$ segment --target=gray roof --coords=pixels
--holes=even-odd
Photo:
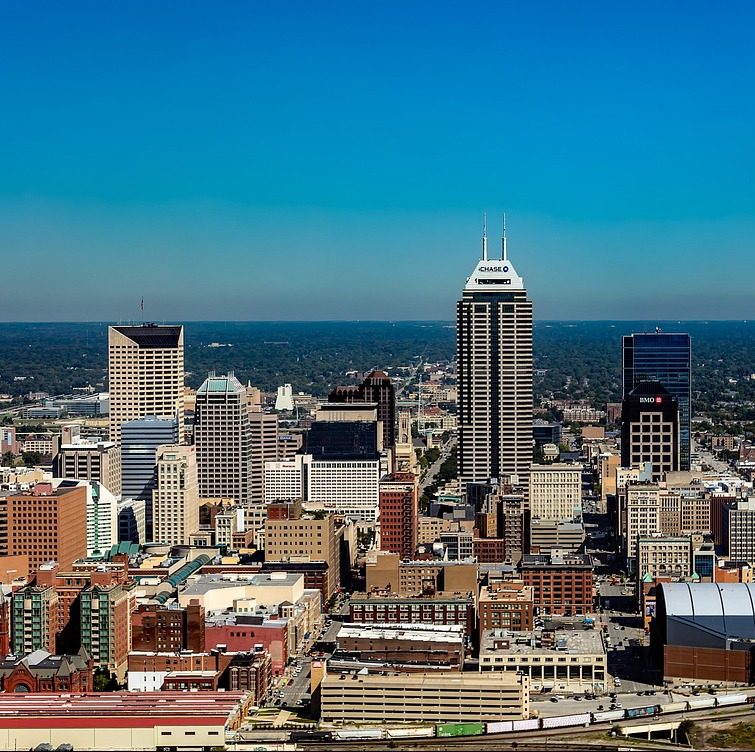
[[[682,582],[661,584],[667,617],[672,617],[679,623],[695,624],[699,628],[722,637],[755,640],[755,585],[743,583],[708,583]]]

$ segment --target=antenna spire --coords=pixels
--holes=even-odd
[[[502,260],[507,261],[506,231],[506,215],[505,212],[502,216]]]
[[[483,253],[483,260],[486,261],[488,260],[487,244],[487,217],[486,212],[484,212],[483,221],[482,249]]]

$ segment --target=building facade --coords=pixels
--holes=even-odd
[[[550,520],[569,520],[580,519],[582,514],[581,492],[582,470],[581,465],[555,464],[547,465],[532,465],[530,477],[530,507],[531,517]]]
[[[248,504],[251,500],[252,439],[246,389],[233,374],[218,376],[211,374],[197,390],[196,399],[194,431],[200,496],[204,498],[230,498],[241,504]]]
[[[148,415],[177,417],[179,440],[183,438],[184,422],[184,335],[183,326],[160,326],[153,324],[144,324],[139,326],[111,326],[108,331],[108,370],[110,400],[109,429],[109,439],[120,446],[122,424]]]
[[[458,410],[459,437],[458,456],[459,476],[461,483],[482,482],[505,476],[516,476],[520,484],[527,489],[532,453],[533,418],[532,303],[528,298],[524,283],[507,256],[504,237],[502,259],[488,259],[487,238],[483,236],[483,257],[467,281],[457,308]]]
[[[418,498],[417,477],[412,473],[396,473],[382,477],[379,483],[380,550],[401,554],[402,559],[409,560],[413,559],[417,544],[418,512]]]
[[[679,471],[680,467],[680,429],[678,401],[658,381],[644,381],[637,385],[623,400],[621,441],[622,467],[631,467],[650,462],[652,466],[652,481],[661,481],[666,473]]]
[[[549,555],[525,555],[520,565],[520,574],[525,584],[533,588],[534,606],[536,613],[569,616],[589,614],[593,611],[593,571],[591,559],[588,555],[553,552]]]
[[[623,336],[623,399],[627,398],[632,390],[644,381],[658,381],[677,400],[679,409],[679,469],[690,470],[691,447],[690,440],[691,402],[691,341],[688,333],[663,333],[658,330],[654,333],[637,333]]]
[[[157,455],[157,483],[153,495],[154,539],[160,542],[172,545],[181,545],[187,543],[190,534],[199,529],[199,511],[200,503],[197,464],[195,447],[175,446],[160,446]]]

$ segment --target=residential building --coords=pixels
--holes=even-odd
[[[87,505],[88,497],[86,484],[66,485],[60,484],[57,488],[50,483],[38,483],[28,492],[7,495],[3,504],[7,510],[7,555],[28,555],[30,573],[35,573],[45,562],[56,561],[63,569],[70,569],[74,561],[87,556]]]
[[[755,564],[755,496],[750,498],[738,500],[734,506],[726,506],[722,507],[723,519],[723,545],[730,559]]]
[[[551,551],[549,555],[525,555],[520,564],[520,575],[525,584],[533,587],[535,613],[570,616],[587,614],[593,612],[593,571],[591,559],[588,555]]]
[[[58,630],[58,595],[54,587],[28,585],[13,593],[11,605],[11,643],[14,654],[23,656],[38,650],[44,650],[52,654],[56,653],[56,637]]]
[[[91,585],[82,590],[80,595],[81,645],[91,657],[95,666],[104,668],[116,674],[119,680],[123,681],[127,669],[128,655],[131,648],[131,613],[135,606],[134,583],[101,586],[96,584]]]
[[[533,444],[532,302],[528,299],[523,280],[516,272],[507,255],[504,231],[501,259],[488,259],[486,232],[484,233],[482,258],[468,279],[457,305],[457,351],[459,436],[458,457],[459,477],[462,483],[481,482],[504,476],[515,477],[527,490]]]
[[[533,519],[530,528],[530,553],[544,553],[550,550],[562,550],[575,552],[581,549],[585,540],[585,528],[581,522],[566,522],[562,521]]]
[[[409,560],[413,559],[417,544],[418,504],[418,492],[417,477],[412,473],[395,473],[382,477],[379,487],[380,550],[398,553],[402,559]]]
[[[187,650],[198,653],[205,652],[205,611],[199,603],[189,603],[184,609],[173,603],[169,606],[157,604],[140,604],[131,615],[132,632],[131,641],[131,650],[138,651],[175,653]]]
[[[533,630],[534,598],[534,591],[532,586],[526,586],[522,580],[502,580],[492,582],[488,585],[481,588],[477,606],[478,610],[479,632],[481,638],[484,631],[496,629],[505,629],[520,632]]]
[[[121,426],[126,422],[143,418],[148,415],[177,417],[179,440],[183,440],[184,426],[184,335],[183,326],[160,326],[150,323],[137,326],[111,326],[108,330],[108,372],[110,401],[109,424],[109,439],[119,446],[121,442]]]

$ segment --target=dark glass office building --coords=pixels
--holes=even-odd
[[[680,445],[679,466],[680,470],[690,470],[691,366],[691,342],[689,334],[656,332],[627,335],[623,337],[623,399],[627,399],[632,390],[642,382],[657,381],[678,401]]]

